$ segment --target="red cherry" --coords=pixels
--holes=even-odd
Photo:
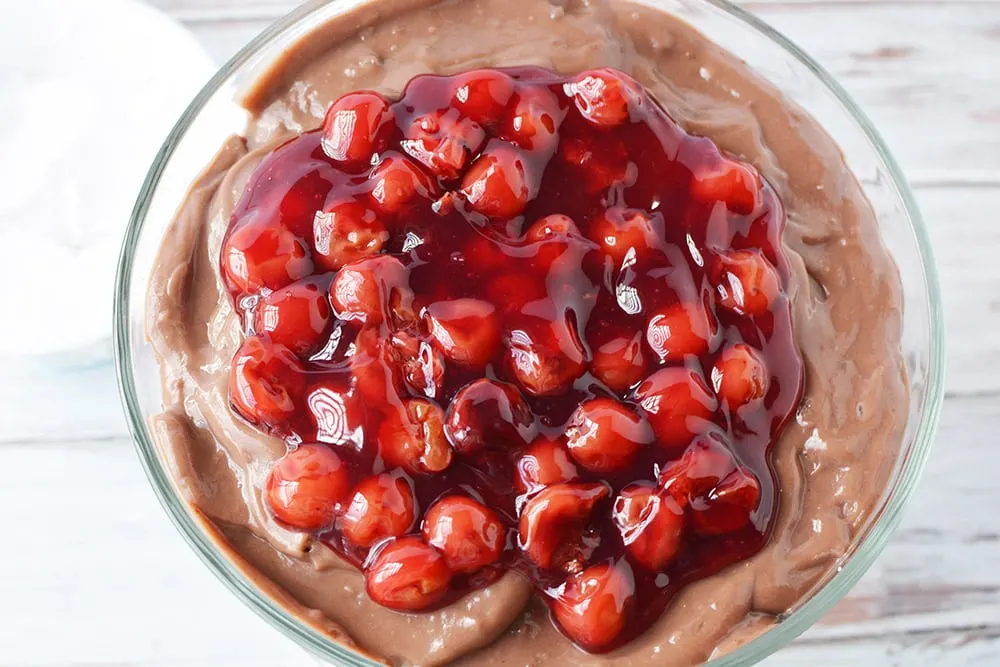
[[[472,156],[479,152],[486,140],[486,133],[478,123],[468,118],[462,118],[456,110],[441,110],[418,117],[406,133],[406,137],[401,144],[403,150],[428,168],[431,172],[444,179],[454,179],[459,177],[465,169]]]
[[[429,334],[437,347],[447,359],[462,365],[476,367],[485,366],[496,354],[499,348],[501,335],[499,320],[494,306],[488,302],[476,299],[463,298],[436,302],[426,307],[424,316]]]
[[[710,419],[716,407],[716,400],[700,374],[683,367],[669,367],[656,372],[643,381],[635,391],[635,398],[650,424],[659,445],[668,449],[683,446],[703,427],[703,423]]]
[[[615,336],[595,347],[594,356],[591,366],[593,374],[615,392],[625,392],[646,376],[647,363],[643,350],[641,333],[637,332],[632,335]]]
[[[633,561],[654,572],[662,571],[674,560],[680,548],[684,525],[684,511],[670,494],[661,494],[653,487],[642,484],[632,484],[623,489],[615,501],[612,516],[621,534],[625,547]]]
[[[337,203],[315,214],[313,225],[314,244],[316,262],[327,270],[336,270],[345,264],[379,253],[389,238],[389,233],[374,211],[360,202],[348,200]]]
[[[723,201],[731,212],[749,216],[759,205],[762,198],[760,177],[751,165],[719,156],[708,164],[695,168],[692,179],[691,194],[695,199],[704,202]]]
[[[449,468],[452,460],[452,451],[443,430],[444,412],[438,405],[422,399],[406,399],[400,407],[387,409],[387,413],[378,430],[378,443],[382,457],[388,465],[402,467],[414,473],[437,473]]]
[[[571,417],[566,427],[567,447],[570,454],[576,462],[593,472],[606,473],[618,471],[628,466],[642,447],[653,441],[652,433],[648,424],[631,409],[615,400],[604,398],[596,398],[581,403]]]
[[[695,437],[686,448],[680,458],[664,468],[659,477],[659,485],[683,507],[688,507],[698,497],[707,493],[738,467],[725,436],[718,431],[710,430]]]
[[[448,496],[436,502],[426,514],[423,522],[422,533],[425,541],[442,553],[448,566],[453,572],[471,574],[499,561],[503,553],[506,541],[506,532],[502,522],[496,513],[473,499],[462,496]]]
[[[571,571],[579,566],[586,557],[588,548],[583,541],[583,533],[592,519],[596,504],[609,496],[608,486],[600,483],[562,483],[548,486],[527,501],[522,511],[519,523],[519,544],[529,559],[538,566],[544,569],[556,568]]]
[[[535,434],[534,416],[522,395],[513,385],[482,377],[465,386],[455,395],[447,412],[445,431],[454,448],[461,454],[473,454],[487,448],[522,445],[531,441]]]
[[[659,247],[664,236],[662,217],[658,214],[650,215],[640,210],[614,206],[609,208],[599,217],[594,220],[590,228],[590,239],[598,245],[605,256],[610,258],[616,267],[621,267],[626,258],[635,258],[646,255],[650,250]]]
[[[346,94],[332,104],[326,115],[322,130],[322,146],[325,153],[331,158],[338,161],[368,162],[374,154],[382,150],[392,134],[393,120],[388,100],[377,93],[369,91],[359,91]]]
[[[344,514],[338,519],[337,526],[345,538],[357,546],[368,547],[386,538],[397,537],[408,532],[414,523],[415,515],[415,502],[410,484],[403,478],[385,473],[363,479],[353,491]]]
[[[492,218],[509,219],[520,215],[527,206],[536,188],[529,178],[528,167],[520,151],[508,144],[494,142],[489,144],[480,156],[472,165],[463,178],[461,191],[473,211]]]
[[[719,277],[716,287],[720,305],[741,314],[749,316],[758,316],[770,310],[781,290],[779,277],[776,270],[763,255],[756,251],[744,250],[732,250],[719,254]]]
[[[481,125],[493,125],[499,120],[514,92],[514,80],[505,73],[494,70],[472,70],[457,77],[452,101],[452,105],[469,118]]]
[[[553,615],[560,626],[570,639],[588,651],[594,652],[610,648],[624,629],[634,605],[635,585],[631,570],[625,563],[613,564],[604,563],[592,566],[568,578],[564,589],[552,605]]]
[[[581,73],[571,82],[564,85],[566,95],[572,97],[578,109],[583,117],[598,127],[607,128],[621,125],[629,121],[631,112],[642,103],[642,96],[638,84],[625,74],[608,68]]]
[[[317,530],[330,524],[333,520],[337,505],[345,499],[350,489],[350,481],[347,469],[334,451],[325,445],[304,444],[289,452],[273,466],[266,484],[266,497],[271,510],[279,520],[293,527],[305,530]]]
[[[767,393],[770,382],[767,370],[759,354],[747,344],[737,344],[723,350],[713,367],[711,373],[712,386],[721,400],[729,406],[730,410],[735,410],[753,401],[763,398]]]
[[[585,251],[591,244],[583,237],[574,221],[567,216],[559,214],[545,216],[537,220],[530,226],[525,234],[525,239],[529,244],[534,244],[537,250],[532,262],[534,266],[544,271],[548,272],[558,259],[563,256],[572,245]],[[574,268],[579,267],[579,257],[571,257]]]
[[[531,492],[556,483],[576,481],[579,477],[577,469],[566,450],[559,442],[540,436],[532,444],[525,454],[518,459],[516,466],[515,486],[519,493]]]
[[[649,320],[646,332],[646,340],[649,347],[660,361],[675,363],[682,361],[686,355],[702,355],[708,350],[710,343],[716,332],[716,323],[702,303],[677,303],[658,309]]]
[[[262,299],[256,311],[255,330],[260,334],[267,334],[273,342],[287,347],[299,355],[306,356],[322,347],[328,339],[332,316],[327,290],[320,280],[306,279],[276,290]]]
[[[716,433],[708,433],[697,438],[689,445],[681,459],[666,467],[660,474],[659,482],[664,491],[672,497],[683,507],[688,507],[693,529],[700,535],[719,535],[739,531],[747,525],[760,500],[760,484],[756,477],[738,463],[721,435]]]
[[[390,397],[396,396],[402,387],[394,364],[391,364],[377,328],[365,327],[354,340],[353,353],[350,357],[350,368],[357,390],[361,397],[377,405],[385,404]]]
[[[705,140],[687,134],[636,82],[609,69],[565,77],[537,67],[415,77],[391,103],[368,92],[371,108],[340,102],[349,115],[331,116],[324,129],[287,141],[250,174],[217,258],[223,284],[244,328],[259,339],[231,370],[232,410],[269,437],[289,440],[286,457],[265,463],[260,491],[272,522],[322,541],[363,570],[370,600],[404,612],[439,610],[473,594],[511,568],[521,571],[550,606],[553,624],[584,651],[611,652],[646,631],[677,591],[713,571],[734,566],[758,552],[778,509],[767,465],[768,429],[788,419],[788,407],[776,402],[772,359],[789,356],[787,274],[780,242],[786,216],[777,195],[755,171]],[[323,153],[338,142],[345,147],[340,162]]]
[[[237,207],[247,218],[264,215],[277,209],[276,223],[304,239],[307,244],[311,237],[312,227],[315,215],[321,210],[333,186],[331,178],[332,168],[326,165],[319,165],[315,168],[304,172],[294,165],[282,164],[287,162],[287,158],[282,160],[275,159],[274,163],[265,168],[267,174],[259,201],[245,202],[250,207],[245,209],[242,203]],[[248,190],[254,186],[248,186]]]
[[[370,178],[372,185],[371,196],[379,210],[388,213],[396,213],[414,201],[430,202],[438,198],[439,194],[437,186],[418,164],[404,155],[394,152],[387,152],[379,163],[373,170]]]
[[[579,341],[565,323],[554,323],[548,330],[534,331],[519,329],[512,331],[508,344],[511,369],[518,382],[526,391],[537,396],[551,396],[563,393],[580,377],[586,372],[585,353]]]
[[[750,523],[753,512],[759,504],[761,492],[759,482],[753,474],[739,466],[702,498],[692,503],[691,510],[692,527],[698,534],[707,536],[722,535],[739,531]]]
[[[412,304],[413,295],[408,284],[408,271],[397,258],[386,255],[379,255],[351,263],[343,267],[332,282],[330,290],[331,300],[336,315],[340,320],[358,321],[367,325],[375,325],[383,322],[388,314],[393,323],[405,322],[413,319]]]
[[[504,122],[502,135],[518,144],[522,149],[543,153],[554,151],[559,141],[559,129],[566,116],[566,111],[560,105],[558,97],[545,86],[521,86],[516,94],[512,110]]]
[[[424,610],[436,604],[447,594],[453,576],[441,554],[418,537],[405,537],[394,540],[381,550],[365,572],[366,589],[370,598],[381,605],[395,610],[412,612]]]
[[[245,340],[234,356],[230,378],[230,399],[236,411],[245,419],[252,424],[274,428],[282,427],[295,414],[305,388],[305,370],[298,358],[284,346],[270,343],[257,336],[251,336]]]
[[[220,264],[223,279],[230,291],[241,293],[251,293],[266,287],[274,291],[313,273],[313,259],[305,242],[284,227],[267,225],[260,222],[252,222],[236,228],[225,240],[222,246]]]
[[[445,363],[442,355],[427,342],[421,340],[406,332],[400,332],[393,335],[392,341],[393,355],[402,372],[403,379],[412,391],[433,399],[439,396],[443,385],[445,369]]]

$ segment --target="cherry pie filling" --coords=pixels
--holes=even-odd
[[[711,140],[687,134],[635,80],[607,68],[566,77],[528,66],[414,77],[397,101],[363,90],[334,101],[321,128],[291,139],[263,157],[236,206],[221,250],[220,271],[247,334],[232,363],[230,394],[233,410],[256,428],[286,441],[289,451],[270,471],[264,494],[277,522],[314,535],[364,572],[369,597],[383,606],[406,612],[434,610],[514,569],[530,579],[563,632],[585,651],[604,652],[624,644],[652,625],[681,587],[751,556],[766,544],[776,507],[776,487],[768,452],[800,402],[804,367],[793,334],[787,287],[790,271],[780,243],[785,211],[774,191],[750,165],[720,151]]]

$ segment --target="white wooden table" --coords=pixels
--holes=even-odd
[[[949,338],[947,399],[936,448],[919,492],[889,548],[863,581],[825,620],[767,663],[771,666],[1000,666],[1000,293],[1000,0],[758,0],[744,3],[804,47],[839,78],[879,126],[914,185],[933,237],[944,290]],[[127,437],[109,362],[69,371],[0,366],[0,667],[138,666],[149,667],[241,666],[292,667],[314,663],[225,591],[179,539],[150,492]],[[149,0],[187,24],[220,62],[295,3],[284,0]]]

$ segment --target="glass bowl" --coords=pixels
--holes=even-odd
[[[912,194],[898,166],[869,120],[831,76],[793,43],[749,13],[722,0],[640,0],[645,4],[679,16],[712,40],[727,47],[820,122],[841,147],[851,170],[856,174],[874,208],[882,238],[900,270],[905,301],[902,347],[911,386],[910,413],[897,465],[880,507],[872,516],[865,532],[831,574],[770,630],[757,639],[709,663],[714,667],[754,664],[784,646],[823,616],[863,575],[887,543],[919,479],[933,439],[943,394],[944,350],[941,299],[928,236]],[[334,665],[376,665],[301,623],[259,590],[220,553],[195,520],[187,504],[177,494],[150,437],[146,421],[162,408],[158,371],[144,333],[144,306],[149,276],[161,238],[187,188],[226,137],[243,131],[247,115],[235,101],[239,92],[296,40],[323,22],[364,4],[363,0],[314,0],[293,11],[263,32],[228,62],[194,99],[167,138],[142,187],[122,246],[114,298],[115,354],[120,391],[140,459],[159,500],[186,541],[226,586],[254,611],[301,646]]]

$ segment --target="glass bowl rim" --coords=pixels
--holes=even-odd
[[[837,572],[819,584],[813,594],[762,635],[726,655],[709,661],[709,667],[724,667],[753,664],[785,646],[820,619],[857,583],[883,550],[899,522],[925,466],[934,438],[944,394],[944,329],[940,287],[929,236],[912,191],[898,163],[867,116],[834,77],[792,41],[752,13],[725,0],[695,0],[722,11],[773,43],[812,73],[855,122],[891,179],[890,185],[903,206],[918,249],[928,300],[930,339],[927,391],[921,411],[922,416],[912,443],[899,464],[896,483],[862,540],[846,555]],[[191,514],[187,503],[177,495],[153,445],[139,401],[130,342],[130,294],[135,253],[144,227],[149,204],[163,172],[181,138],[209,100],[232,74],[258,54],[273,38],[323,6],[351,0],[310,0],[278,19],[238,51],[197,94],[168,135],[146,177],[129,220],[118,263],[114,292],[113,335],[115,367],[119,392],[140,462],[158,499],[184,540],[224,585],[259,616],[303,648],[325,659],[358,666],[379,664],[364,655],[339,644],[291,615],[255,586],[216,547]]]

